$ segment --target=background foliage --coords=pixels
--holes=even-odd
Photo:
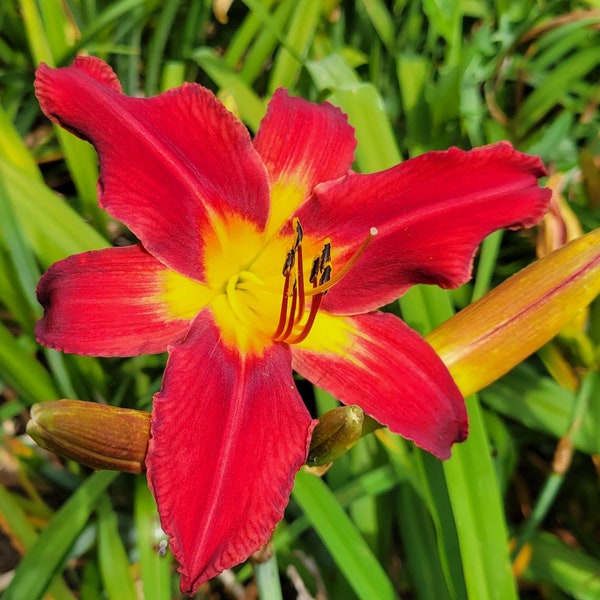
[[[0,394],[0,588],[10,600],[94,598],[164,600],[178,596],[178,581],[170,555],[163,556],[156,510],[143,478],[89,470],[39,451],[23,433],[31,404],[63,396],[149,410],[153,393],[159,389],[164,355],[118,360],[64,355],[38,346],[32,328],[41,311],[33,293],[39,276],[51,263],[70,254],[129,240],[127,232],[96,208],[96,158],[91,146],[51,126],[40,112],[31,87],[38,62],[64,66],[80,52],[97,55],[113,64],[128,94],[152,94],[190,80],[209,86],[255,132],[271,93],[280,86],[313,101],[328,99],[348,113],[358,135],[357,170],[376,171],[425,151],[455,145],[465,148],[507,138],[523,151],[541,155],[551,172],[561,175],[562,191],[586,231],[598,227],[600,196],[598,100],[600,1],[535,0],[252,0],[212,3],[199,0],[4,0],[0,6]],[[248,564],[201,588],[197,598],[255,597],[257,583],[264,598],[416,598],[420,600],[600,598],[600,515],[598,507],[600,460],[600,387],[594,373],[600,333],[599,307],[594,304],[581,321],[476,398],[468,398],[472,437],[444,464],[384,431],[365,437],[321,479],[300,472],[286,517],[273,536],[277,559],[254,569]],[[488,238],[479,256],[474,283],[450,294],[431,288],[415,288],[398,302],[408,323],[424,333],[535,258],[534,234],[510,234]],[[318,415],[336,404],[318,390],[305,392]],[[277,564],[284,591],[278,591]]]

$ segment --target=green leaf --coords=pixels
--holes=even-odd
[[[35,252],[39,260],[45,267],[67,256],[89,250],[107,247],[108,242],[89,225],[57,195],[42,183],[34,179],[0,158],[0,184],[17,218],[28,242]]]
[[[294,88],[301,69],[308,55],[313,38],[320,22],[323,6],[323,0],[298,0],[295,11],[290,20],[284,46],[281,47],[275,59],[269,80],[269,90],[272,94],[279,87]]]
[[[530,429],[550,434],[557,438],[561,437],[570,427],[575,401],[575,394],[558,385],[553,379],[542,375],[530,365],[522,364],[481,392],[481,396],[486,405],[500,413],[523,424]],[[583,417],[579,426],[573,433],[572,440],[577,449],[590,454],[600,453],[600,434],[597,416],[600,412],[600,399],[593,396],[590,400],[590,408]]]
[[[266,105],[232,68],[227,65],[211,48],[199,48],[193,52],[192,58],[217,84],[222,91],[233,96],[242,120],[249,125],[252,130],[256,131],[266,110]]]
[[[348,582],[359,597],[368,600],[376,598],[380,600],[397,598],[389,578],[348,516],[341,507],[332,493],[322,480],[301,470],[297,475],[293,493],[293,498],[299,505],[343,573]]]
[[[145,600],[168,600],[172,597],[171,590],[171,572],[172,554],[159,551],[161,542],[166,545],[166,535],[162,535],[155,501],[149,489],[145,477],[137,477],[135,481],[134,504],[134,514],[137,536],[137,542],[140,559],[140,569]]]
[[[137,600],[137,595],[131,575],[128,558],[118,531],[116,514],[113,509],[109,497],[104,495],[98,506],[98,553],[100,570],[109,600]]]
[[[574,84],[586,76],[600,61],[600,48],[593,46],[577,52],[563,61],[550,71],[532,93],[528,96],[519,109],[515,120],[521,134],[536,125],[556,104],[560,104],[571,90]]]
[[[25,550],[32,548],[36,543],[38,536],[22,508],[4,486],[0,485],[0,517],[3,522],[3,528],[4,532],[9,534],[14,545]],[[75,596],[68,588],[60,576],[56,575],[49,585],[49,591],[55,600],[74,600]],[[6,594],[1,598],[9,598]],[[21,598],[29,598],[26,596],[21,596]],[[30,600],[35,600],[32,596]]]
[[[14,577],[2,596],[3,600],[37,600],[41,598],[55,574],[59,572],[70,548],[88,521],[106,488],[115,480],[119,473],[103,471],[95,473],[85,480],[55,515],[16,569]]]
[[[480,600],[517,600],[516,584],[512,575],[508,544],[508,536],[496,473],[491,458],[480,407],[477,398],[471,397],[467,402],[469,413],[469,437],[466,442],[454,446],[452,458],[443,463],[453,514],[456,521],[465,578],[469,598]]]
[[[539,533],[532,541],[532,548],[531,560],[524,574],[524,580],[539,583],[544,583],[557,587],[576,600],[597,600],[600,596],[600,560],[581,551],[570,547],[553,535],[546,533]]]
[[[0,323],[0,373],[4,381],[13,387],[30,404],[50,399],[55,399],[60,397],[52,379],[42,365],[37,360],[32,350],[27,350],[7,329],[4,325]]]

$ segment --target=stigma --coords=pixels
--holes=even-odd
[[[292,344],[303,342],[309,334],[314,324],[323,296],[345,276],[378,232],[375,226],[371,228],[368,235],[350,258],[337,273],[333,273],[331,254],[331,240],[325,240],[320,254],[314,257],[308,278],[308,287],[305,281],[304,260],[302,245],[304,234],[299,220],[295,217],[293,224],[295,237],[291,248],[286,255],[282,271],[284,281],[278,326],[272,336],[272,340]]]

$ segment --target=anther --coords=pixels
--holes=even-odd
[[[294,224],[296,232],[296,239],[294,244],[294,248],[295,248],[299,247],[302,242],[303,238],[303,229],[298,219],[296,217],[294,220]]]
[[[324,244],[320,259],[320,264],[319,268],[322,272],[326,266],[331,262],[331,244],[329,241]]]
[[[330,281],[332,272],[331,265],[327,265],[323,270],[319,281],[319,285],[322,286],[328,282]],[[326,293],[326,289],[324,293]]]
[[[320,257],[316,257],[313,261],[313,263],[310,274],[309,281],[314,284],[315,288],[316,286],[319,273],[320,263]]]
[[[295,263],[295,259],[296,249],[294,248],[288,252],[285,260],[282,272],[283,275],[286,276],[290,273]]]

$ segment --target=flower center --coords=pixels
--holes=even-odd
[[[313,328],[323,296],[344,277],[377,233],[373,227],[366,238],[346,263],[337,272],[332,261],[332,245],[328,239],[320,246],[312,240],[303,240],[304,234],[298,218],[293,220],[294,236],[290,247],[289,237],[276,236],[265,245],[264,236],[254,225],[241,218],[230,218],[217,226],[213,235],[206,238],[206,284],[194,284],[193,288],[177,284],[179,280],[170,283],[180,291],[175,296],[181,306],[180,314],[192,316],[199,311],[198,305],[188,306],[190,297],[199,297],[196,288],[203,292],[203,306],[210,305],[224,342],[244,352],[261,353],[274,342],[297,344],[305,340]],[[281,256],[285,256],[282,274],[284,278],[282,291],[280,273],[273,266]],[[307,250],[317,254],[310,264],[303,255]]]
[[[376,228],[372,227],[369,234],[345,265],[334,275],[332,274],[331,251],[331,242],[326,239],[320,254],[314,258],[308,280],[312,287],[307,289],[305,285],[302,245],[303,237],[303,230],[298,219],[294,219],[295,239],[292,247],[285,259],[282,273],[285,278],[284,283],[278,325],[272,336],[272,340],[293,344],[299,343],[306,339],[314,324],[323,296],[344,277],[378,232]],[[306,311],[307,301],[310,302],[310,309]]]

